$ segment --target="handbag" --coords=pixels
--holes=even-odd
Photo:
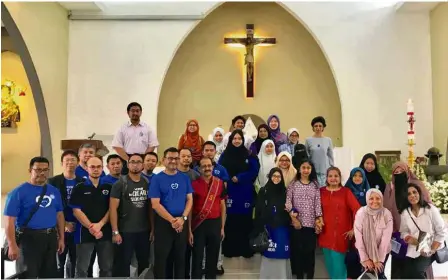
[[[378,275],[375,271],[371,271],[365,270],[364,271],[357,279],[357,280],[366,279],[379,279],[378,276]]]
[[[28,218],[20,228],[16,227],[15,232],[15,236],[16,242],[19,247],[20,243],[20,240],[23,233],[23,229],[25,229],[39,208],[40,205],[47,190],[47,184],[44,185],[42,189],[41,193],[37,202],[30,212],[29,216]],[[8,253],[9,249],[9,245],[6,239],[5,240],[2,250],[2,259],[6,261],[13,261],[9,259]]]
[[[445,247],[436,251],[433,258],[434,258],[435,261],[440,264],[444,263],[448,261],[448,250],[447,246],[446,241],[444,241]]]
[[[262,253],[266,251],[269,247],[270,242],[269,241],[269,234],[266,228],[267,227],[264,227],[263,231],[256,236],[256,237],[249,240],[252,250],[257,253]]]

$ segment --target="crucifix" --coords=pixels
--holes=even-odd
[[[224,44],[237,44],[244,45],[246,49],[245,59],[246,73],[246,98],[253,98],[254,96],[254,46],[262,44],[276,44],[276,38],[254,38],[254,24],[246,24],[246,38],[224,38]]]

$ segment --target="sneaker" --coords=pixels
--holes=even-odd
[[[217,275],[220,276],[224,274],[224,269],[222,265],[220,268],[217,268]]]

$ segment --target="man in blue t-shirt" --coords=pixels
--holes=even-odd
[[[112,185],[119,180],[122,170],[123,165],[120,156],[116,154],[112,154],[108,156],[106,160],[107,168],[109,170],[109,174],[105,176],[104,175],[103,182],[111,183],[110,184]]]
[[[211,141],[207,141],[203,144],[202,149],[202,153],[204,157],[207,157],[211,159],[213,163],[213,168],[212,175],[220,179],[224,182],[224,187],[227,187],[227,181],[231,180],[230,179],[230,178],[225,167],[215,162],[214,163],[214,159],[216,154],[216,144]],[[220,247],[219,257],[217,265],[217,275],[223,275],[224,273],[223,262],[222,247]],[[205,254],[204,252],[203,268],[205,268]]]
[[[11,260],[17,260],[16,265],[16,273],[22,273],[26,271],[26,278],[57,278],[57,266],[55,252],[61,254],[64,250],[64,231],[65,223],[61,195],[58,189],[51,185],[47,184],[47,180],[49,171],[49,160],[43,157],[36,157],[30,160],[29,166],[30,178],[29,182],[23,183],[8,194],[4,210],[6,239],[9,247],[8,252],[8,258]],[[18,231],[20,238],[16,239]]]
[[[64,209],[65,223],[65,249],[63,253],[58,255],[57,261],[58,267],[58,278],[64,278],[64,269],[65,271],[66,278],[75,278],[76,256],[76,247],[74,241],[74,232],[77,221],[73,215],[73,211],[68,205],[73,188],[77,184],[83,181],[85,179],[75,176],[75,169],[79,162],[79,158],[76,152],[71,150],[66,150],[61,156],[61,161],[63,169],[63,173],[48,179],[48,183],[58,189],[61,194],[61,197]],[[66,265],[67,253],[69,257],[67,264]]]
[[[78,151],[79,161],[79,165],[76,167],[75,172],[76,176],[79,177],[86,179],[89,177],[87,166],[87,161],[91,158],[95,156],[96,151],[96,147],[93,145],[89,143],[84,143],[86,144],[81,145]],[[103,170],[101,174],[101,176],[106,176],[106,175]]]
[[[155,218],[155,254],[154,275],[156,279],[165,279],[167,260],[170,252],[174,245],[174,277],[182,280],[185,276],[185,263],[188,229],[186,223],[193,203],[193,199],[192,195],[193,191],[189,177],[177,170],[177,166],[179,161],[179,153],[176,148],[172,147],[164,151],[163,163],[166,169],[152,178],[148,196],[151,200],[152,207],[156,213]]]

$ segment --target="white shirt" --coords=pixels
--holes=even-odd
[[[400,231],[402,240],[409,235],[417,239],[419,235],[419,231],[417,227],[412,220],[412,218],[421,230],[429,234],[430,238],[429,244],[423,252],[429,252],[433,241],[441,242],[441,246],[437,249],[443,248],[445,239],[447,237],[447,233],[445,231],[445,223],[437,207],[431,205],[431,208],[421,208],[417,216],[417,217],[412,213],[411,208],[408,208],[409,212],[405,209],[401,215],[401,222]],[[420,256],[420,251],[416,251],[416,246],[409,244],[408,247],[406,256],[412,258],[416,258]]]
[[[155,131],[149,126],[146,123],[142,122],[135,126],[129,120],[126,124],[122,125],[114,137],[112,144],[113,147],[119,147],[124,149],[127,154],[133,154],[135,153],[144,154],[149,147],[157,147],[159,144]]]
[[[246,136],[246,135],[243,131],[244,135],[244,146],[249,150],[251,145],[255,140],[251,137]],[[229,132],[225,134],[223,140],[224,146],[223,144],[224,149],[223,149],[224,151],[227,146],[231,132]]]

